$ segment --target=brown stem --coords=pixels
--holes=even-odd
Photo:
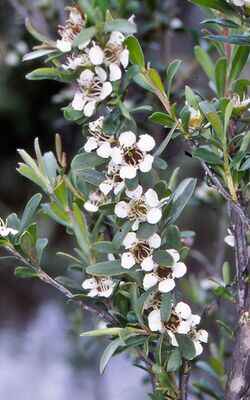
[[[180,400],[187,400],[188,398],[188,384],[191,368],[189,361],[185,360],[184,361],[180,370],[179,380],[180,396]]]

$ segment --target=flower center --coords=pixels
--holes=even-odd
[[[151,255],[152,251],[148,243],[140,242],[138,244],[131,249],[131,253],[132,253],[136,260],[136,262],[140,263],[142,261],[150,255]]]
[[[131,207],[128,214],[128,218],[131,220],[137,219],[143,217],[141,216],[145,216],[147,213],[147,208],[144,200],[140,199],[138,200],[132,200],[130,204],[130,208]]]
[[[143,160],[143,153],[136,147],[133,147],[125,149],[124,155],[124,159],[127,164],[134,166],[138,164],[139,162]]]
[[[157,270],[157,275],[160,276],[158,277],[163,279],[170,278],[172,277],[172,269],[170,268],[163,268],[159,267]]]
[[[171,314],[171,316],[168,322],[165,322],[164,325],[165,328],[173,333],[176,333],[177,331],[177,329],[180,323],[180,320],[177,315],[173,314]]]
[[[87,88],[87,95],[90,100],[94,100],[99,98],[101,94],[103,86],[103,82],[99,79],[101,78],[95,76],[90,83]]]
[[[108,44],[106,48],[105,47],[104,52],[105,60],[109,63],[113,63],[119,61],[119,53],[120,53],[122,49],[119,47],[117,47],[113,44]]]

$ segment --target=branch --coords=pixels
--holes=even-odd
[[[185,360],[184,361],[180,370],[179,380],[180,396],[180,400],[187,400],[188,398],[188,384],[191,368],[189,361]]]

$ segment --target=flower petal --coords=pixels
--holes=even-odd
[[[140,135],[139,139],[137,143],[138,148],[142,151],[146,151],[147,152],[152,150],[155,146],[155,141],[152,136],[151,136],[147,134],[143,134],[145,135]]]
[[[126,131],[120,134],[119,139],[118,139],[121,146],[128,147],[132,146],[136,141],[136,135],[131,131]]]
[[[96,66],[95,69],[95,71],[98,76],[103,82],[107,80],[107,75],[106,71],[102,68],[98,66]]]
[[[91,278],[84,280],[82,284],[83,289],[92,289],[97,287],[97,282],[95,278]]]
[[[129,60],[129,51],[126,49],[124,49],[121,54],[120,57],[120,61],[123,67],[126,68],[128,66]]]
[[[125,252],[127,253],[123,253],[121,259],[121,266],[126,269],[130,269],[131,268],[135,265],[135,261],[133,255],[129,252]]]
[[[152,189],[148,189],[145,194],[146,201],[149,206],[152,207],[157,207],[159,204],[159,199],[157,193]]]
[[[144,278],[143,279],[143,284],[144,290],[147,290],[152,287],[158,283],[158,278],[155,273],[148,273],[150,274],[145,274]]]
[[[141,196],[143,192],[143,189],[141,185],[138,185],[136,189],[132,191],[126,190],[126,194],[129,198],[134,199],[139,199]]]
[[[183,334],[187,334],[190,330],[191,326],[189,322],[185,321],[180,321],[179,325],[177,329],[178,333]]]
[[[129,204],[124,201],[120,201],[122,202],[117,203],[114,210],[116,215],[120,218],[126,218],[128,215],[128,211],[129,213],[130,208]]]
[[[155,249],[160,247],[161,243],[161,239],[159,235],[156,233],[154,234],[147,240],[150,246],[151,247]]]
[[[120,170],[120,177],[123,179],[132,179],[136,177],[136,171],[137,171],[135,167],[128,165],[130,166],[123,166]]]
[[[67,52],[71,51],[72,47],[72,43],[68,41],[62,40],[57,40],[57,48],[62,52]]]
[[[162,329],[162,324],[161,320],[160,309],[158,309],[150,312],[148,316],[148,324],[151,331],[161,331]]]
[[[152,209],[148,211],[147,216],[148,217],[146,217],[149,224],[155,224],[160,221],[161,217],[162,217],[162,213],[160,209],[158,208],[152,208]]]
[[[196,352],[196,356],[198,356],[203,352],[203,348],[199,341],[193,340],[193,342]]]
[[[83,111],[85,116],[89,117],[93,115],[95,109],[96,103],[95,101],[90,101],[92,102],[88,102],[84,107]]]
[[[84,147],[85,152],[89,153],[93,150],[95,150],[98,146],[97,141],[94,137],[90,137],[85,144]]]
[[[93,65],[99,65],[103,63],[104,56],[104,52],[103,51],[99,46],[95,45],[90,49],[90,50],[88,54],[90,60]]]
[[[184,319],[186,319],[190,318],[191,314],[191,308],[187,304],[183,302],[179,302],[175,307],[175,311],[178,316]]]
[[[99,185],[100,192],[101,191],[104,195],[108,195],[111,192],[113,188],[113,184],[112,180],[108,179],[104,181]]]
[[[200,341],[206,343],[207,343],[208,339],[208,332],[206,330],[202,329],[200,329],[197,333],[196,338]]]
[[[154,267],[154,264],[153,257],[151,256],[147,257],[141,262],[141,268],[145,271],[152,271]]]
[[[87,101],[83,98],[83,94],[79,92],[76,92],[74,98],[72,102],[72,108],[77,111],[82,111],[86,102]]]
[[[84,207],[87,211],[92,212],[97,212],[98,210],[98,206],[94,204],[89,201],[87,201],[84,203]]]
[[[138,240],[136,236],[136,233],[133,232],[129,232],[126,236],[123,241],[123,245],[124,245],[126,249],[128,249],[137,244],[138,242]]]
[[[98,148],[96,152],[98,156],[102,157],[103,158],[109,158],[111,154],[112,151],[110,143],[106,142],[107,143],[104,143]]]
[[[104,82],[103,85],[102,90],[100,96],[100,100],[103,100],[111,94],[113,89],[112,86],[113,85],[109,82]]]
[[[110,74],[109,78],[111,82],[121,79],[122,73],[121,69],[118,64],[114,63],[111,63],[109,66]]]
[[[176,263],[171,267],[173,271],[173,277],[178,278],[179,278],[185,275],[187,271],[187,269],[186,265],[182,262],[178,262]]]
[[[158,290],[163,293],[167,293],[171,291],[175,287],[175,283],[174,279],[165,279],[160,282],[159,281]]]
[[[171,255],[175,262],[176,263],[179,261],[180,257],[180,256],[178,251],[174,249],[167,249],[167,252]]]
[[[148,154],[147,154],[144,159],[144,160],[139,163],[139,169],[143,172],[149,172],[152,168],[152,164],[154,160],[154,157],[152,155]]]

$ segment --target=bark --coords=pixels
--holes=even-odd
[[[248,258],[246,239],[246,231],[245,226],[240,217],[236,214],[235,221],[235,229],[234,233],[235,241],[235,254],[236,262],[237,284],[237,295],[239,310],[239,315],[234,348],[231,360],[231,363],[226,390],[225,400],[250,400],[250,290],[249,286],[246,282]]]

